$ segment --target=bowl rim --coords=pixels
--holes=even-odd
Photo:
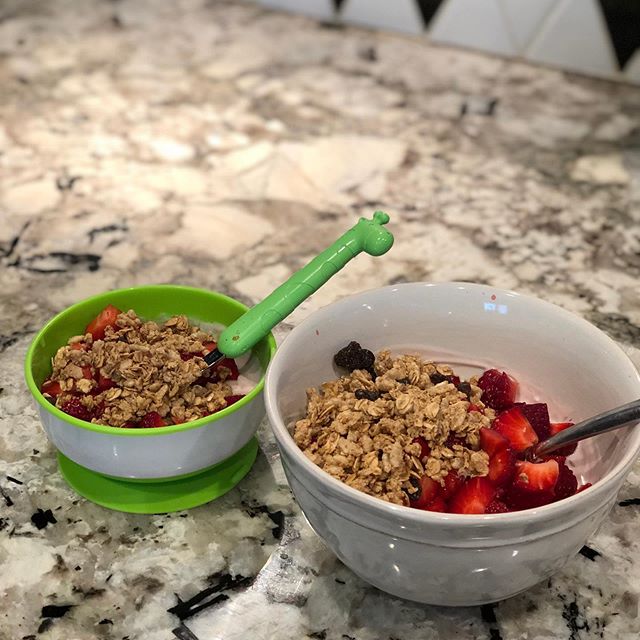
[[[275,384],[273,380],[279,368],[285,368],[289,337],[299,329],[304,329],[317,323],[319,315],[328,315],[335,312],[335,308],[347,302],[365,298],[373,293],[413,288],[468,289],[523,299],[530,303],[538,305],[566,321],[572,322],[595,338],[607,344],[619,357],[621,366],[625,366],[634,376],[640,389],[640,373],[618,344],[601,330],[580,316],[557,305],[534,296],[482,284],[455,281],[447,282],[422,282],[418,281],[388,285],[367,290],[341,298],[313,312],[291,331],[270,363],[266,374],[265,393],[265,404],[268,417],[278,445],[322,485],[349,502],[368,508],[388,517],[402,519],[416,525],[437,524],[475,527],[496,524],[502,525],[507,524],[520,525],[549,519],[606,491],[609,483],[629,470],[640,450],[640,422],[631,428],[635,433],[635,442],[615,467],[591,486],[570,497],[536,508],[497,514],[454,514],[427,511],[390,503],[350,487],[323,470],[308,459],[297,446],[280,415],[274,391]]]
[[[31,341],[26,354],[24,364],[24,373],[27,386],[37,403],[56,418],[75,427],[105,435],[116,435],[126,437],[138,437],[168,435],[196,429],[221,420],[250,403],[262,392],[266,378],[266,371],[276,352],[276,341],[271,331],[266,337],[269,349],[267,365],[258,383],[240,400],[232,405],[213,414],[193,421],[157,428],[152,427],[126,428],[97,424],[78,419],[63,412],[44,397],[33,378],[32,365],[36,347],[53,324],[76,312],[86,304],[102,300],[107,304],[112,296],[119,293],[135,293],[143,290],[151,292],[165,292],[169,290],[209,295],[215,301],[227,303],[245,313],[249,308],[241,302],[221,293],[196,287],[168,284],[151,284],[115,289],[85,298],[64,309],[49,319]]]

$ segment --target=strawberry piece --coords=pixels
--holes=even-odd
[[[553,502],[555,498],[553,492],[531,492],[520,488],[514,485],[510,485],[503,495],[502,499],[509,509],[515,511],[539,507]]]
[[[205,354],[210,352],[214,350],[217,346],[217,343],[213,341],[209,341],[211,342],[207,342],[203,343]]]
[[[479,406],[472,403],[470,403],[467,410],[468,413],[475,412],[479,412],[484,414],[484,410],[480,407]]]
[[[446,512],[447,508],[446,504],[444,500],[441,496],[437,496],[425,509],[426,510],[436,512]]]
[[[93,416],[89,410],[84,405],[79,397],[73,396],[63,403],[60,409],[69,415],[78,419],[90,422]]]
[[[460,385],[461,381],[459,377],[455,375],[450,375],[445,378],[457,388]]]
[[[42,384],[41,389],[41,393],[54,397],[60,394],[62,390],[59,382],[48,379]]]
[[[131,421],[128,421],[123,424],[121,428],[138,428],[139,425],[138,425]]]
[[[586,483],[578,488],[576,492],[577,493],[581,492],[593,486],[592,483]]]
[[[534,403],[530,404],[524,403],[517,403],[513,406],[519,407],[525,417],[529,422],[541,441],[542,440],[546,439],[549,435],[550,422],[547,403]]]
[[[500,486],[504,485],[511,480],[515,472],[515,468],[516,458],[514,453],[509,447],[498,451],[491,456],[489,462],[489,471],[487,476],[496,486]]]
[[[558,480],[559,474],[559,466],[557,461],[553,460],[549,460],[539,463],[520,461],[516,461],[516,473],[514,481],[514,486],[524,491],[535,492],[552,493]]]
[[[504,372],[501,372],[495,369],[489,369],[483,373],[478,381],[478,385],[482,390],[482,399],[483,403],[494,409],[499,410],[506,409],[513,405],[518,388],[517,381]]]
[[[93,379],[93,370],[91,366],[87,365],[81,367],[84,379],[91,380]]]
[[[538,442],[538,437],[528,421],[524,416],[520,408],[514,407],[498,415],[495,419],[492,425],[493,429],[508,439],[513,449],[518,452],[524,451]]]
[[[224,367],[229,370],[229,374],[224,380],[237,380],[240,375],[236,361],[232,358],[225,358],[216,365],[211,373],[211,382],[220,382],[222,379],[220,368]]]
[[[450,470],[443,480],[445,485],[441,487],[441,492],[444,498],[448,499],[454,494],[464,481],[458,474],[455,470]]]
[[[81,342],[76,342],[69,345],[70,349],[75,350],[80,350],[84,351],[86,350],[86,346]]]
[[[200,355],[201,354],[184,352],[179,352],[180,358],[184,361],[188,361],[194,358],[195,357]]]
[[[491,456],[495,454],[498,451],[508,448],[510,445],[509,440],[504,436],[493,429],[482,427],[480,430],[480,444],[482,449]]]
[[[570,422],[563,423],[551,423],[549,429],[550,435],[555,435],[560,432],[569,427],[574,426],[574,423]],[[578,443],[572,443],[574,444],[567,445],[559,449],[554,452],[555,455],[561,455],[567,457],[573,454],[576,450]]]
[[[578,486],[578,482],[576,477],[569,467],[564,462],[559,465],[559,476],[554,491],[556,500],[560,500],[572,496],[577,492]]]
[[[224,398],[227,404],[226,407],[230,406],[245,397],[244,395],[231,395]]]
[[[429,445],[424,437],[418,436],[412,440],[412,444],[415,443],[419,444],[421,448],[420,456],[419,456],[421,460],[430,456],[431,451]]]
[[[493,514],[504,513],[509,512],[509,509],[505,503],[495,498],[488,506],[485,513],[489,514]]]
[[[100,340],[104,338],[106,328],[115,325],[117,317],[121,312],[114,306],[110,304],[102,310],[98,316],[94,320],[90,322],[86,329],[86,332],[91,334],[94,340]]]
[[[496,490],[491,481],[484,477],[473,477],[462,485],[450,501],[450,513],[483,514],[496,495]]]
[[[440,494],[440,487],[439,483],[424,474],[418,481],[418,491],[409,496],[410,504],[411,507],[421,509],[426,509]]]
[[[144,428],[155,428],[165,426],[167,423],[157,412],[153,411],[148,413],[141,419],[139,423],[139,427]]]
[[[100,392],[105,391],[115,386],[115,382],[107,377],[98,372],[97,383],[97,387]]]
[[[455,444],[463,447],[467,446],[465,439],[450,434],[445,442],[445,447],[452,448]]]

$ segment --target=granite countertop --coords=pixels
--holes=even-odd
[[[360,581],[329,552],[307,526],[290,494],[266,423],[260,430],[261,452],[252,473],[228,495],[204,507],[170,515],[136,516],[108,511],[79,498],[64,483],[22,380],[22,363],[29,340],[51,315],[87,295],[107,289],[152,282],[180,283],[223,291],[248,303],[256,302],[360,216],[382,207],[392,215],[396,246],[384,259],[361,256],[278,327],[279,338],[312,310],[348,293],[388,283],[421,280],[469,280],[536,294],[584,316],[621,343],[636,363],[640,363],[640,90],[468,52],[427,46],[419,40],[323,25],[237,2],[184,0],[167,3],[147,1],[6,0],[0,7],[0,412],[0,639],[188,640],[242,639],[407,640],[449,638],[464,640],[630,640],[640,633],[639,596],[640,465],[632,472],[607,523],[571,563],[548,582],[496,606],[450,610],[390,598]]]

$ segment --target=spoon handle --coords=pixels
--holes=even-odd
[[[381,211],[376,211],[371,220],[363,218],[329,247],[317,256],[264,299],[225,329],[219,337],[217,348],[221,354],[234,358],[248,351],[276,325],[362,251],[374,256],[382,255],[390,249],[394,240],[393,236],[384,226],[389,220],[389,216]]]
[[[636,400],[629,403],[590,418],[568,428],[536,445],[534,452],[536,457],[541,457],[547,455],[561,447],[572,444],[590,437],[626,426],[633,422],[640,420],[640,400]]]

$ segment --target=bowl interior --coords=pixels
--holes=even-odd
[[[332,363],[333,354],[353,339],[375,351],[386,347],[397,353],[419,353],[427,358],[448,363],[467,376],[491,367],[506,370],[521,383],[520,400],[548,403],[552,421],[577,421],[640,397],[640,377],[632,364],[616,344],[600,331],[579,317],[540,300],[479,285],[447,283],[443,284],[404,284],[375,290],[344,299],[315,313],[291,333],[274,359],[267,380],[268,403],[276,408],[284,424],[288,426],[305,412],[305,388],[320,384],[339,375]],[[636,428],[611,432],[581,443],[571,462],[582,482],[595,482],[637,453],[640,446],[640,430]]]
[[[107,292],[84,300],[66,309],[50,320],[35,338],[28,352],[25,365],[27,383],[35,398],[48,409],[57,411],[39,392],[39,388],[51,371],[51,359],[59,347],[65,344],[70,337],[83,333],[87,324],[109,303],[123,310],[133,309],[144,320],[162,321],[173,315],[186,315],[193,323],[202,325],[211,324],[229,325],[247,311],[247,307],[238,301],[218,293],[194,288],[170,285],[151,285]],[[275,349],[275,341],[271,333],[253,348],[252,354],[257,360],[264,374]],[[263,376],[257,386],[261,389],[263,385]],[[195,423],[186,423],[190,426]],[[61,417],[66,416],[60,412]]]

